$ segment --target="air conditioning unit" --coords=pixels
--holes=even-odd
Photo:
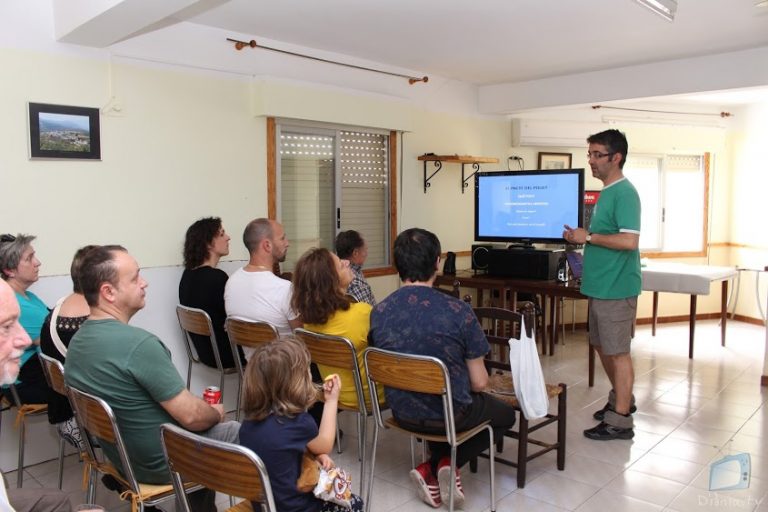
[[[608,128],[608,124],[593,122],[559,121],[554,120],[512,119],[512,146],[585,147],[587,137]]]

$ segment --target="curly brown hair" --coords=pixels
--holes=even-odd
[[[187,230],[185,238],[183,253],[184,265],[186,269],[193,269],[199,267],[208,258],[210,245],[218,234],[222,226],[222,220],[218,217],[207,217],[198,220],[191,225]]]
[[[339,276],[333,257],[328,249],[322,248],[311,248],[300,257],[294,269],[292,278],[293,290],[291,301],[292,308],[299,313],[303,322],[311,324],[325,324],[337,310],[348,310],[350,306],[350,299],[341,289]]]
[[[251,357],[246,368],[242,396],[242,406],[247,420],[260,421],[272,414],[280,416],[294,417],[309,408],[317,400],[318,394],[310,373],[310,355],[305,345],[293,336],[286,336],[258,347]]]

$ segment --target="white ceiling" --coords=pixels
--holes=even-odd
[[[515,82],[760,47],[768,45],[768,8],[756,8],[754,0],[680,0],[676,20],[670,23],[631,0],[480,0],[470,3],[465,0],[390,0],[383,2],[352,0],[228,0],[204,12],[186,17],[187,21],[240,33],[351,56],[410,70],[417,75],[437,75],[479,85]]]
[[[471,4],[465,0],[164,0],[20,0],[0,4],[0,9],[52,6],[57,42],[106,49],[113,55],[254,75],[311,81],[392,96],[451,101],[443,86],[450,81],[455,92],[462,88],[484,114],[507,114],[531,109],[621,101],[651,100],[661,103],[717,105],[724,108],[768,100],[768,7],[755,7],[757,0],[679,0],[675,22],[668,22],[632,0],[476,0]],[[226,37],[266,44],[273,47],[367,67],[432,78],[429,85],[402,88],[402,82],[380,80],[372,86],[361,77],[370,75],[264,51],[234,53]]]

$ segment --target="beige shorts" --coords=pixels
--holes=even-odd
[[[589,298],[589,336],[590,344],[600,347],[603,354],[610,355],[629,353],[631,341],[634,335],[634,328],[637,310],[637,296],[623,299],[603,299]]]

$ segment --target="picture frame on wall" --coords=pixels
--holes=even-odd
[[[101,160],[100,141],[100,112],[98,108],[70,106],[36,103],[29,103],[30,159],[78,159]]]
[[[572,168],[572,154],[568,153],[561,153],[539,152],[538,155],[538,169],[544,170],[553,169],[568,169]]]

